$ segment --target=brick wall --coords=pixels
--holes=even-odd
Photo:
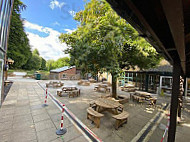
[[[75,75],[77,74],[76,67],[71,68],[73,69],[69,69],[59,73],[50,73],[50,79],[59,80],[61,80],[63,78],[63,74],[65,74],[66,77],[69,78],[73,76],[77,76]],[[80,74],[79,76],[78,74],[77,79],[80,78]]]
[[[63,74],[65,74],[67,78],[68,77],[76,75],[76,68],[74,67],[71,69],[69,69],[59,73],[59,76],[61,80],[63,78]]]

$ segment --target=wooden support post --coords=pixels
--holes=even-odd
[[[170,114],[170,124],[168,134],[168,142],[173,142],[175,141],[176,125],[177,112],[178,104],[178,96],[180,93],[180,82],[181,68],[180,61],[179,59],[175,59],[173,65],[173,80],[171,101]]]

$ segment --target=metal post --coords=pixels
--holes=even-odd
[[[148,92],[148,88],[149,80],[149,74],[146,74],[145,87],[145,91]]]
[[[180,82],[181,68],[180,61],[179,59],[175,59],[173,65],[173,80],[171,101],[170,114],[170,124],[168,134],[168,142],[173,142],[175,141],[176,125],[177,112],[178,104],[178,96],[180,93]]]
[[[161,94],[162,84],[162,80],[163,76],[160,76],[160,81],[159,92],[158,91],[159,95]]]

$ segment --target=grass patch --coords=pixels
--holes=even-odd
[[[13,75],[13,72],[24,72],[28,73],[24,76],[27,77],[35,78],[35,74],[34,76],[35,73],[40,73],[41,74],[41,78],[42,80],[46,80],[49,79],[49,73],[50,75],[49,71],[41,70],[35,71],[37,70],[29,70],[15,69],[16,70],[12,69],[10,69],[8,70],[8,74],[9,76]]]

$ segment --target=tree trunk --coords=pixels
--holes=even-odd
[[[112,97],[116,99],[117,97],[117,78],[115,74],[111,74],[112,76]]]

